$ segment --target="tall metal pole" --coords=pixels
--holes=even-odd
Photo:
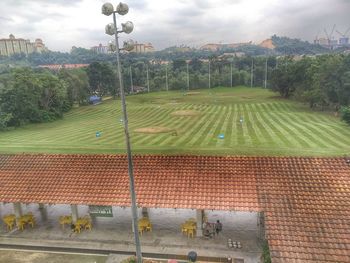
[[[189,63],[187,63],[187,89],[189,90],[190,89],[189,80]]]
[[[146,67],[147,71],[146,74],[147,72],[147,84],[148,94],[150,92],[149,79],[149,74],[148,65],[146,65],[147,69]]]
[[[138,221],[137,212],[136,197],[134,180],[133,169],[133,163],[131,150],[129,134],[128,127],[128,122],[124,90],[123,81],[121,71],[121,66],[119,54],[119,48],[117,27],[116,16],[114,11],[113,13],[113,19],[114,23],[115,35],[117,63],[117,68],[120,87],[120,92],[122,104],[123,116],[124,128],[126,144],[127,152],[128,165],[129,183],[131,200],[132,210],[132,219],[134,235],[135,241],[137,262],[142,263],[142,259],[141,248],[138,229]]]
[[[165,70],[166,68],[166,90],[168,91],[169,90],[168,87],[168,77],[167,64]]]
[[[267,86],[267,59],[266,57],[265,66],[265,80],[264,87],[266,90]]]
[[[252,63],[254,63],[252,58],[251,71],[251,89],[253,86],[253,70],[254,64]]]
[[[211,71],[210,66],[210,59],[209,62],[209,70],[208,68],[209,74],[209,78],[208,82],[209,90],[211,87],[211,75],[210,77],[211,72],[209,71]]]
[[[233,70],[232,61],[230,64],[230,71],[231,75],[229,76],[231,76],[230,80],[231,88],[233,85]]]
[[[132,95],[134,93],[133,86],[133,79],[131,65],[129,68],[130,74],[130,76],[131,90]]]

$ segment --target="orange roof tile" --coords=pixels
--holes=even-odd
[[[265,218],[266,234],[269,244],[273,262],[350,262],[350,167],[345,158],[254,157],[181,156],[149,156],[134,156],[135,180],[138,206],[143,207],[231,210],[264,212]],[[84,204],[130,206],[129,187],[126,155],[50,155],[42,154],[34,155],[24,154],[22,155],[0,155],[0,201],[7,202],[73,204]]]

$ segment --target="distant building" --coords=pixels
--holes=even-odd
[[[41,39],[36,39],[34,43],[29,40],[26,40],[21,38],[17,38],[12,34],[7,38],[0,39],[0,55],[3,56],[10,56],[10,55],[23,53],[27,55],[32,53],[35,52],[41,53],[48,50]]]
[[[82,68],[87,67],[90,65],[88,64],[50,64],[48,65],[40,65],[37,67],[42,68],[46,68],[55,71],[60,71],[58,70],[65,68],[65,69],[69,69]]]
[[[94,46],[89,49],[98,54],[107,54],[108,52],[108,46],[104,46],[100,43],[98,46]]]
[[[141,53],[154,52],[155,50],[152,44],[150,43],[142,44],[144,43],[137,43],[137,41],[134,45],[134,48],[129,52],[136,53]]]
[[[245,56],[246,55],[245,52],[232,52],[228,53],[224,53],[217,58],[224,59],[231,58],[233,57],[240,58]]]

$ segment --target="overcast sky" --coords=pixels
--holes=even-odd
[[[312,41],[320,30],[319,37],[324,36],[323,27],[330,31],[334,23],[339,31],[345,31],[350,25],[350,0],[206,0],[125,0],[130,9],[128,14],[118,18],[120,22],[131,21],[135,24],[134,32],[127,36],[123,35],[122,39],[131,38],[141,43],[150,41],[158,50],[169,46],[185,44],[194,47],[198,47],[207,43],[228,43],[252,41],[258,43],[274,34]],[[7,38],[11,33],[18,37],[29,39],[42,38],[48,49],[56,51],[70,51],[72,46],[76,46],[88,48],[101,43],[105,44],[112,38],[104,33],[105,24],[112,22],[112,17],[107,17],[101,14],[101,5],[107,1],[97,0],[0,0],[0,38]],[[334,35],[337,39],[339,35],[335,33]]]

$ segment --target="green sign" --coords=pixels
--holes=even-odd
[[[89,211],[90,215],[97,217],[113,217],[112,206],[100,206],[90,205],[89,207]]]

